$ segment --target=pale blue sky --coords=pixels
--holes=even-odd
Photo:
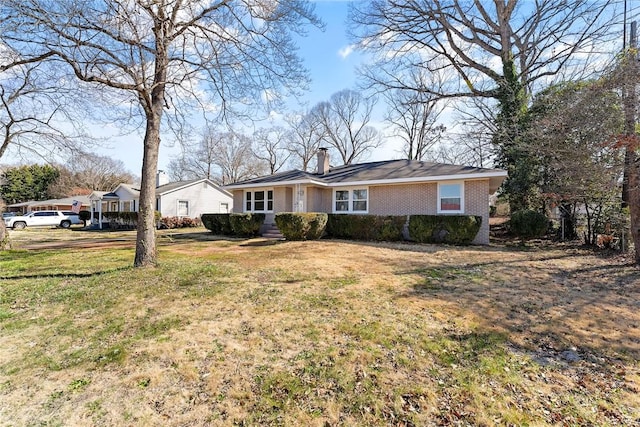
[[[334,93],[343,89],[354,88],[357,80],[357,74],[356,69],[362,59],[362,55],[355,52],[345,56],[346,49],[350,46],[346,33],[346,24],[349,1],[337,0],[314,1],[317,15],[325,22],[325,31],[315,28],[310,28],[306,37],[298,39],[298,44],[300,49],[299,54],[310,74],[312,80],[309,90],[301,99],[309,108],[317,103],[328,99]],[[111,143],[112,147],[108,149],[102,149],[101,153],[122,160],[127,168],[136,175],[140,175],[142,160],[142,137],[134,134],[124,138],[112,139]],[[178,145],[172,147],[164,143],[161,145],[158,169],[166,169],[172,157],[180,154]]]

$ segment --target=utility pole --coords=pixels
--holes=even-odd
[[[634,258],[636,264],[640,266],[640,157],[638,153],[638,137],[636,133],[637,100],[636,87],[636,82],[638,75],[637,22],[632,22],[630,28],[630,35],[629,46],[625,51],[622,71],[623,75],[623,97],[625,121],[624,138],[625,144],[625,157],[623,187],[623,205],[629,208],[631,228],[631,235],[634,242],[635,251]]]
[[[623,77],[623,96],[624,114],[625,118],[624,123],[624,136],[629,142],[635,135],[636,116],[637,104],[636,85],[635,81],[637,74],[638,62],[637,45],[637,22],[633,21],[630,25],[630,34],[628,47],[624,52]],[[635,147],[627,145],[625,149],[624,172],[622,194],[622,206],[627,207],[629,203],[629,174],[635,155]]]

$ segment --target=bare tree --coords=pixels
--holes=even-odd
[[[205,178],[208,179],[214,179],[215,172],[216,152],[221,145],[223,134],[217,131],[212,127],[207,127],[203,132],[200,140],[198,144],[194,146],[191,142],[181,142],[181,155],[170,161],[168,169],[169,175],[176,181]]]
[[[87,146],[94,145],[90,137],[79,138],[82,128],[72,126],[67,120],[69,111],[79,104],[77,97],[72,102],[67,99],[70,94],[61,82],[51,77],[50,63],[22,63],[19,56],[8,47],[0,43],[0,160],[10,153],[31,161],[34,157],[49,162],[67,153],[76,151],[81,141]],[[5,228],[4,222],[0,220],[0,230]],[[8,234],[4,233],[4,238],[8,239]]]
[[[294,165],[299,167],[304,171],[308,171],[311,163],[320,147],[321,142],[324,138],[323,127],[317,116],[310,113],[294,114],[286,118],[288,124],[290,129],[286,136],[287,141],[286,143],[288,151],[291,153],[291,159]]]
[[[420,1],[416,0],[376,0],[352,3],[353,34],[363,48],[378,55],[377,62],[366,70],[366,76],[372,84],[391,89],[415,88],[411,75],[417,71],[458,76],[446,80],[442,87],[422,89],[442,98],[479,97],[497,103],[495,142],[498,148],[498,162],[510,172],[504,188],[509,192],[512,209],[524,204],[517,189],[526,187],[527,183],[518,181],[518,168],[527,165],[519,146],[524,124],[523,117],[533,88],[548,85],[553,78],[568,79],[568,73],[593,72],[603,45],[617,37],[611,26],[617,24],[616,2],[612,0],[597,2],[586,0],[558,1],[544,0],[533,3],[522,0],[495,0],[491,2],[471,0]]]
[[[370,123],[375,102],[375,98],[365,98],[358,92],[351,90],[343,90],[332,95],[329,102],[321,102],[314,107],[311,112],[322,125],[323,140],[338,152],[343,164],[347,165],[362,158],[371,150],[380,146],[382,142],[380,134]]]
[[[493,143],[493,136],[495,132],[495,124],[492,120],[493,110],[474,98],[464,100],[463,104],[468,107],[463,109],[459,102],[456,108],[458,111],[455,130],[448,135],[449,139],[449,145],[455,147],[455,150],[459,151],[461,164],[485,168],[493,167],[495,158],[495,146]]]
[[[274,126],[269,128],[259,128],[253,135],[253,152],[255,157],[268,165],[270,175],[272,175],[279,171],[286,163],[291,156],[291,152],[287,150],[286,146],[287,142],[287,130],[279,126]]]
[[[352,35],[361,42],[360,46],[379,55],[376,63],[367,70],[366,75],[372,82],[387,88],[403,88],[416,89],[414,75],[416,71],[440,74],[445,70],[460,78],[446,80],[443,85],[421,89],[442,97],[474,96],[497,99],[509,73],[514,73],[526,94],[530,93],[535,85],[546,86],[554,75],[566,80],[568,72],[585,71],[585,67],[594,56],[601,53],[599,42],[613,40],[619,36],[612,31],[612,25],[618,25],[615,1],[596,2],[585,0],[574,0],[562,2],[544,0],[532,5],[521,0],[507,0],[487,2],[464,0],[430,1],[402,0],[375,0],[370,2],[354,3],[351,11]]]
[[[217,135],[214,139],[217,143],[214,153],[213,161],[218,171],[219,175],[218,182],[223,185],[229,184],[263,175],[266,171],[265,164],[253,154],[251,139],[245,135],[233,132],[226,132]]]
[[[266,171],[265,163],[256,157],[253,151],[250,138],[243,134],[237,132],[220,130],[208,125],[203,132],[200,141],[195,147],[190,144],[183,144],[181,154],[169,163],[169,175],[175,180],[182,180],[206,178],[223,185],[254,177],[262,174]]]
[[[171,180],[172,181],[184,181],[197,178],[197,176],[192,174],[188,169],[187,158],[186,160],[183,151],[179,156],[170,160],[167,167],[167,173]]]
[[[434,147],[440,140],[446,128],[436,123],[445,106],[438,104],[438,98],[433,94],[419,89],[423,84],[418,84],[418,90],[412,89],[397,89],[384,92],[388,104],[387,120],[394,125],[394,135],[403,142],[403,157],[409,160],[422,160],[430,149]],[[415,80],[422,80],[418,75]]]
[[[31,63],[16,65],[19,61],[17,54],[0,45],[2,56],[0,60],[0,71],[0,159],[10,150],[16,155],[25,157],[29,160],[35,157],[48,161],[78,150],[80,145],[85,147],[92,146],[95,141],[83,134],[81,126],[76,126],[68,120],[70,114],[78,115],[85,106],[62,81],[52,76],[51,63]]]
[[[124,163],[120,160],[114,159],[110,157],[81,152],[76,154],[69,159],[64,165],[58,166],[60,174],[56,180],[49,188],[50,193],[56,197],[67,197],[80,194],[87,194],[94,190],[103,191],[109,191],[114,189],[118,184],[125,183],[132,183],[135,179],[131,172],[127,171]]]
[[[155,203],[155,180],[163,119],[165,110],[173,112],[177,124],[184,124],[187,106],[198,106],[224,114],[231,112],[235,101],[247,102],[252,99],[271,99],[262,95],[266,92],[272,94],[295,89],[297,83],[306,81],[306,75],[297,56],[291,37],[291,31],[302,32],[304,23],[319,23],[309,4],[302,0],[238,1],[216,0],[205,2],[194,0],[159,0],[151,2],[144,0],[60,0],[52,3],[36,0],[4,0],[0,14],[0,37],[27,62],[45,57],[56,61],[61,69],[71,71],[79,80],[104,89],[111,89],[115,100],[120,101],[142,115],[145,125],[139,215],[134,266],[154,266],[157,259],[154,213]]]

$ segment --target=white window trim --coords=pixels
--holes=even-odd
[[[275,209],[268,210],[268,191],[272,191],[272,204],[275,208],[275,192],[272,186],[269,188],[262,188],[254,190],[245,190],[243,196],[243,212],[248,213],[273,213]],[[265,192],[264,204],[265,202],[265,210],[255,210],[255,192]],[[247,196],[248,192],[252,194],[251,205],[251,209],[247,211]]]
[[[448,214],[465,213],[465,190],[464,181],[445,181],[443,182],[439,182],[437,188],[437,213]],[[441,185],[456,185],[460,185],[460,210],[441,210]]]
[[[189,217],[191,213],[190,212],[190,201],[188,200],[183,199],[180,199],[176,200],[176,216],[181,217]],[[182,202],[186,202],[187,204],[187,214],[185,215],[180,215],[180,203]]]
[[[369,210],[370,202],[370,192],[368,186],[354,186],[352,187],[339,187],[333,188],[332,193],[332,213],[337,214],[368,214]],[[353,211],[353,190],[366,190],[367,195],[366,202],[367,209],[362,211]],[[344,211],[336,211],[336,191],[348,191],[349,196],[348,201],[348,210]]]

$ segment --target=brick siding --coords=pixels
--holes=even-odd
[[[375,186],[369,187],[369,214],[378,215],[407,215],[418,214],[433,215],[437,214],[437,183],[424,183],[418,184],[383,186]],[[489,180],[464,181],[464,213],[470,215],[477,215],[482,217],[482,225],[473,243],[478,244],[489,244]]]
[[[395,185],[385,186],[375,186],[369,187],[369,214],[378,215],[405,215],[420,214],[431,215],[437,213],[437,183],[423,183],[421,184]]]
[[[482,216],[482,222],[481,227],[473,243],[478,244],[489,244],[489,180],[477,180],[473,181],[465,181],[465,213],[471,215]]]
[[[418,214],[433,215],[437,214],[437,183],[419,183],[417,184],[377,186],[369,186],[369,206],[368,213],[374,215],[407,215]],[[482,225],[473,243],[478,244],[489,244],[489,179],[464,181],[464,213],[470,215],[477,215],[482,217]],[[306,187],[306,207],[308,212],[332,212],[332,199],[333,189]],[[289,188],[285,189],[275,187],[274,192],[274,213],[292,210],[293,189]],[[234,199],[233,212],[240,213],[244,211],[244,190],[233,190]]]

